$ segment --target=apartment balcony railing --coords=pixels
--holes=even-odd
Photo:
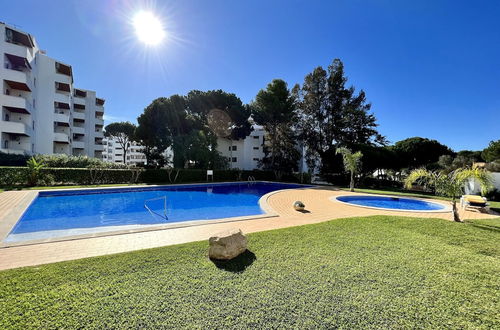
[[[82,141],[77,141],[73,140],[72,145],[73,148],[82,149],[84,149],[84,142]]]
[[[25,124],[25,123],[13,121],[6,121],[2,120],[1,122],[0,120],[0,131],[4,133],[14,134],[18,135],[29,136],[31,135],[31,127]]]
[[[74,134],[78,134],[83,135],[85,134],[85,130],[84,127],[81,127],[73,126],[72,131]]]
[[[59,103],[63,103],[68,105],[68,109],[69,107],[69,95],[66,94],[56,93],[54,95],[54,101]]]
[[[55,113],[54,116],[54,120],[55,122],[64,123],[68,123],[69,125],[70,119],[69,113]]]
[[[85,114],[83,113],[74,111],[73,114],[73,118],[76,119],[80,120],[84,122],[85,120]]]
[[[32,110],[32,106],[30,102],[28,101],[23,97],[11,95],[0,94],[0,104],[8,110],[13,112],[17,112],[21,113],[30,114]]]
[[[59,92],[69,93],[70,91],[70,84],[67,83],[55,82],[55,90]]]
[[[60,143],[69,143],[69,137],[67,133],[59,132],[55,132],[54,135],[54,141]]]

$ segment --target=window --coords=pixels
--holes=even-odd
[[[253,158],[254,161],[259,161],[259,158]]]
[[[4,149],[8,149],[9,147],[9,142],[10,141],[6,140],[4,142]]]
[[[254,139],[259,139],[259,136],[253,136]]]
[[[259,147],[253,147],[253,150],[259,150]]]
[[[232,146],[232,151],[237,151],[237,146]]]
[[[230,147],[229,145],[228,150],[231,151],[231,146]]]
[[[233,163],[237,162],[237,157],[232,157],[232,161]]]

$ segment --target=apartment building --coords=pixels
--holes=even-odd
[[[0,55],[4,61],[0,71],[0,79],[2,86],[0,97],[1,114],[0,127],[0,151],[7,153],[28,154],[51,154],[86,155],[92,157],[102,158],[104,99],[97,97],[94,91],[76,88],[73,84],[74,80],[71,66],[48,56],[45,52],[39,48],[33,36],[16,28],[0,22]]]
[[[123,156],[124,152],[123,148],[119,142],[115,139],[110,137],[105,137],[103,140],[103,145],[104,149],[103,154],[103,160],[109,162],[124,164]],[[146,163],[146,155],[142,152],[143,148],[141,145],[135,142],[130,142],[130,145],[127,150],[125,161],[125,165],[136,166],[144,166]]]
[[[258,168],[259,162],[264,156],[263,145],[264,147],[264,134],[265,132],[262,126],[257,125],[253,125],[253,131],[245,139],[235,140],[224,138],[219,138],[217,142],[217,150],[225,157],[229,159],[229,167],[232,169],[253,170]]]

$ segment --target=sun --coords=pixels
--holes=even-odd
[[[133,18],[133,24],[137,36],[140,41],[147,45],[151,45],[152,46],[160,44],[165,37],[166,34],[162,23],[153,13],[146,11],[139,11]]]

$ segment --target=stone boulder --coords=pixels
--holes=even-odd
[[[232,229],[217,234],[209,238],[209,258],[219,260],[227,260],[232,259],[236,257],[247,250],[247,238],[243,234],[240,229]]]

